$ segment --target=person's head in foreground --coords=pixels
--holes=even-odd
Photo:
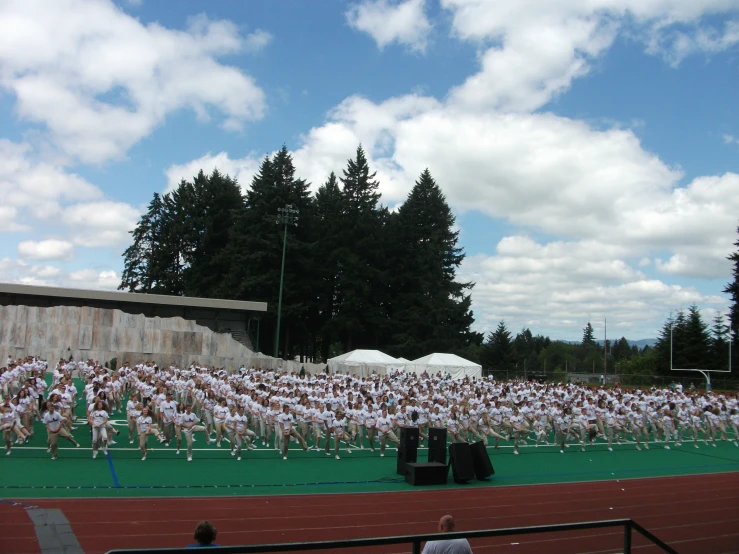
[[[454,532],[455,528],[455,524],[453,516],[449,515],[445,515],[440,519],[439,524],[439,532],[445,533],[448,532]]]
[[[452,539],[431,541],[427,541],[422,554],[473,554],[468,541],[462,537],[458,539]],[[453,533],[455,530],[455,523],[454,518],[450,515],[445,515],[440,519],[437,530],[441,533]]]
[[[200,522],[195,528],[194,537],[199,546],[206,546],[213,545],[217,535],[217,530],[213,524],[209,521],[205,520]]]

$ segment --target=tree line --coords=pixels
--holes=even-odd
[[[728,340],[733,340],[734,360],[739,349],[739,239],[729,260],[733,262],[733,279],[723,291],[731,296],[729,319],[733,333],[719,315],[708,329],[695,305],[666,319],[655,347],[638,348],[623,337],[604,346],[596,341],[591,323],[586,324],[580,344],[553,340],[524,328],[514,336],[503,321],[488,336],[470,330],[474,321],[470,294],[474,283],[458,281],[456,272],[465,256],[454,227],[455,218],[440,188],[427,168],[422,172],[399,210],[391,211],[381,203],[379,184],[360,145],[338,178],[333,171],[313,195],[309,183],[297,176],[292,157],[285,146],[271,157],[266,155],[245,194],[236,180],[215,170],[207,176],[202,170],[190,181],[182,180],[173,192],[155,195],[132,233],[132,244],[124,251],[124,269],[119,289],[134,292],[261,301],[268,302],[268,312],[261,318],[259,351],[273,353],[282,253],[285,226],[278,222],[279,209],[289,204],[298,210],[297,225],[287,229],[280,349],[281,357],[319,361],[356,348],[375,348],[411,359],[433,352],[451,352],[482,364],[484,368],[533,375],[596,372],[654,375],[670,375],[670,332],[673,340],[673,367],[721,369],[728,365]]]
[[[124,251],[124,269],[119,289],[133,292],[260,301],[268,302],[268,310],[259,323],[259,351],[273,354],[283,245],[285,239],[285,262],[279,356],[318,361],[358,348],[374,348],[411,359],[436,351],[474,357],[484,335],[472,331],[471,291],[473,283],[459,281],[456,273],[465,255],[458,242],[454,216],[440,188],[427,168],[422,172],[400,209],[391,211],[381,203],[379,184],[360,145],[339,176],[332,172],[314,194],[309,193],[309,183],[299,177],[287,147],[264,159],[244,194],[235,179],[216,170],[208,175],[201,171],[190,181],[182,180],[175,190],[163,195],[155,194],[132,234],[132,244]],[[296,226],[278,223],[279,209],[289,205],[298,211]]]
[[[727,370],[729,366],[729,352],[730,330],[723,316],[719,314],[714,318],[710,327],[704,321],[697,305],[693,305],[686,311],[680,310],[666,320],[654,345],[647,345],[641,348],[632,344],[624,337],[614,341],[606,340],[605,344],[595,340],[593,326],[589,322],[583,330],[583,336],[580,342],[553,341],[541,335],[534,336],[529,328],[525,328],[513,337],[503,320],[487,337],[479,349],[479,357],[483,367],[519,376],[545,377],[550,378],[555,374],[584,373],[631,375],[677,376],[670,368],[686,369]]]

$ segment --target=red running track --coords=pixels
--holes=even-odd
[[[711,475],[515,487],[428,490],[394,493],[237,497],[45,500],[27,502],[45,508],[62,508],[86,554],[99,554],[115,548],[171,547],[184,546],[191,542],[193,528],[202,519],[210,519],[218,529],[218,543],[226,545],[328,540],[435,532],[438,519],[447,512],[455,516],[459,531],[623,518],[632,518],[682,553],[705,554],[739,552],[739,472]],[[620,529],[597,530],[477,540],[472,542],[474,553],[532,553],[615,552],[621,549],[623,537]],[[39,552],[31,522],[21,506],[0,505],[0,552],[19,554]],[[658,552],[637,534],[633,546],[639,552]],[[372,552],[410,552],[410,545],[375,548]]]

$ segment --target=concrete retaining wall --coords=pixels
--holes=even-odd
[[[153,360],[161,365],[186,366],[195,361],[208,365],[231,368],[242,363],[248,363],[256,354],[226,333],[217,333],[192,321],[178,317],[164,318],[148,318],[141,314],[130,314],[117,309],[65,306],[42,307],[9,305],[0,307],[0,360],[4,361],[8,356],[16,358],[35,354],[54,364],[60,358],[80,360],[94,359],[103,363],[117,357],[119,366],[125,360],[135,363],[142,360]]]
[[[142,314],[132,314],[116,309],[68,306],[45,307],[16,305],[0,306],[0,365],[9,357],[20,358],[31,355],[48,360],[52,368],[60,358],[79,360],[96,360],[102,364],[116,358],[119,368],[126,359],[132,364],[151,360],[163,367],[171,365],[182,368],[194,362],[204,365],[234,370],[241,366],[298,371],[303,367],[310,373],[317,373],[326,368],[325,364],[314,364],[286,361],[256,353],[235,340],[227,333],[216,333],[209,328],[179,317],[146,317]]]

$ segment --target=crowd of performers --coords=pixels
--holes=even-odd
[[[653,388],[640,390],[520,381],[498,382],[491,378],[454,380],[450,376],[401,373],[360,378],[344,374],[290,374],[252,368],[230,372],[194,365],[188,368],[160,368],[149,362],[110,371],[93,362],[60,361],[52,370],[51,384],[47,386],[48,363],[32,358],[8,362],[0,371],[0,387],[3,394],[0,415],[7,456],[11,454],[13,444],[21,444],[33,437],[35,419],[42,422],[48,433],[47,446],[53,460],[57,459],[60,436],[79,448],[74,432],[81,432],[81,422],[91,429],[93,458],[113,444],[120,433],[110,422],[117,413],[126,414],[129,444],[137,443],[144,461],[151,437],[180,454],[184,438],[187,460],[191,462],[196,435],[218,447],[227,442],[232,456],[241,461],[243,450],[275,449],[287,460],[290,443],[331,456],[331,439],[335,458],[339,459],[342,442],[348,455],[354,449],[379,450],[382,457],[389,442],[397,444],[399,427],[418,427],[422,447],[430,428],[446,428],[449,442],[483,441],[498,448],[500,441],[512,441],[515,456],[521,444],[558,445],[562,454],[571,443],[585,452],[586,447],[606,443],[609,451],[626,440],[627,446],[648,450],[650,443],[669,449],[689,440],[696,449],[700,444],[716,446],[716,440],[730,440],[739,447],[739,408],[737,395]],[[86,422],[78,414],[77,403],[86,405]],[[82,390],[75,387],[73,377],[82,378]]]

